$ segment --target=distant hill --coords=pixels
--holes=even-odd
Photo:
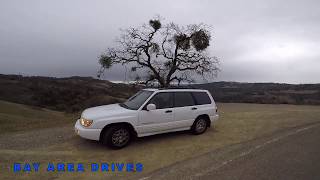
[[[250,83],[228,82],[216,82],[212,83],[192,85],[192,87],[200,88],[209,90],[218,102],[227,102],[250,103],[273,104],[297,104],[320,105],[320,84],[304,84],[296,85],[290,84],[268,83]]]
[[[0,100],[41,107],[55,110],[71,112],[78,111],[88,107],[100,105],[120,102],[132,95],[132,94],[138,90],[135,86],[131,86],[123,84],[115,84],[108,81],[100,80],[89,77],[73,77],[63,78],[41,77],[25,77],[18,75],[0,75]]]
[[[141,86],[122,84],[116,84],[108,81],[95,79],[90,77],[73,77],[63,78],[41,77],[25,77],[18,75],[0,75],[0,100],[41,107],[55,110],[71,112],[79,111],[88,107],[106,104],[121,102],[139,90]],[[205,84],[194,84],[192,87],[210,90],[216,101],[221,102],[255,103],[272,104],[299,104],[320,105],[320,84],[304,84],[300,85],[269,83],[249,83],[227,82],[216,82]]]

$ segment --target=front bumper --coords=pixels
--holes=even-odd
[[[93,140],[97,140],[97,142],[100,138],[100,134],[102,129],[93,129],[85,128],[81,125],[79,120],[77,120],[77,121],[74,128],[75,128],[75,133],[81,137],[87,139]]]

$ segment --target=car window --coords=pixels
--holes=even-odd
[[[130,109],[135,110],[139,109],[141,106],[153,93],[152,91],[140,90],[142,91],[140,91],[134,95],[125,102],[124,103],[120,103],[120,107],[121,105],[122,107]]]
[[[149,104],[154,104],[156,105],[156,109],[172,108],[173,106],[173,94],[169,92],[161,92],[163,93],[158,93],[153,97],[152,98],[148,103]]]
[[[192,92],[192,94],[194,97],[197,105],[210,104],[211,104],[211,100],[207,93],[205,92]]]
[[[178,107],[191,106],[195,104],[194,101],[194,100],[190,92],[175,92],[174,105],[176,107]]]

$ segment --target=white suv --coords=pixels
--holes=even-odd
[[[75,123],[75,130],[78,135],[84,138],[94,140],[99,140],[113,148],[121,148],[127,145],[134,136],[140,137],[169,132],[186,130],[190,130],[195,134],[203,134],[209,126],[219,117],[217,113],[217,107],[211,95],[207,90],[193,89],[143,89],[130,98],[124,103],[100,106],[86,109],[83,112],[80,119]]]

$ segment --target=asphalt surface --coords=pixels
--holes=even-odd
[[[138,179],[189,179],[232,180],[272,180],[276,179],[287,180],[320,180],[320,123],[295,128],[273,134],[272,136],[237,145],[217,151],[208,153],[199,157],[184,162],[180,162],[170,167],[165,168]]]
[[[235,179],[252,180],[256,179],[265,180],[273,179],[290,180],[320,180],[320,126],[312,128],[279,140],[245,156],[229,164],[218,170],[209,172],[199,177],[202,179],[217,179],[221,180],[228,179]]]

